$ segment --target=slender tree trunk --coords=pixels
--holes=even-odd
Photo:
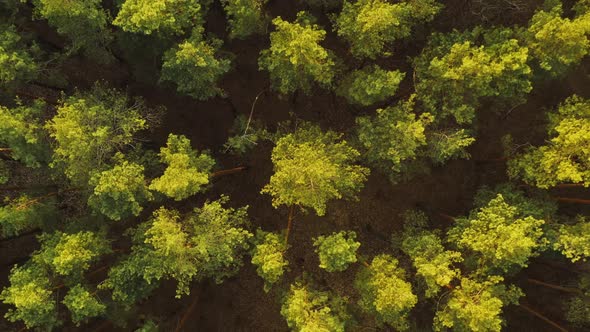
[[[561,197],[554,197],[554,199],[560,202],[576,203],[585,204],[589,204],[590,206],[590,200],[586,199],[571,198]]]
[[[197,294],[195,294],[194,298],[188,309],[187,309],[185,313],[178,324],[175,330],[175,332],[180,332],[185,323],[195,306],[198,301],[199,298]]]
[[[479,163],[487,163],[498,162],[502,162],[508,160],[508,158],[506,157],[498,157],[500,158],[482,159],[475,159],[474,162]]]
[[[41,231],[41,229],[37,227],[35,228],[30,230],[14,236],[6,237],[0,239],[0,242],[5,242],[10,241],[27,236],[42,232]]]
[[[567,330],[555,322],[538,312],[534,310],[526,305],[521,303],[520,306],[522,308],[526,311],[539,318],[560,331],[564,332],[568,332],[568,330]]]
[[[240,172],[245,170],[249,167],[245,166],[240,166],[235,168],[224,170],[218,171],[211,174],[209,175],[212,177],[216,177],[231,174]]]
[[[451,216],[441,212],[439,212],[438,215],[444,219],[448,220],[449,221],[454,222],[455,220],[455,218]]]
[[[290,208],[288,219],[288,223],[285,238],[285,245],[287,245],[289,236],[292,226],[294,213],[295,205],[292,205]]]
[[[539,285],[553,289],[571,293],[581,293],[579,289],[565,287],[548,283],[538,280],[532,278],[528,278],[527,281],[531,283]]]
[[[574,183],[572,184],[559,184],[554,187],[555,188],[567,188],[578,187],[582,187],[585,185],[582,183]]]

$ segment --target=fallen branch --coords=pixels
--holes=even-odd
[[[194,309],[194,307],[198,301],[198,297],[199,298],[197,294],[195,294],[194,298],[191,304],[181,319],[177,326],[175,330],[175,332],[177,332],[181,331],[181,330],[193,309]]]
[[[531,283],[543,286],[549,288],[566,292],[573,293],[580,293],[582,292],[578,289],[574,288],[570,288],[552,284],[551,283],[547,283],[542,281],[531,278],[527,278],[527,281]]]
[[[285,247],[288,243],[288,240],[290,232],[292,227],[294,212],[295,205],[292,205],[290,208],[288,219],[288,223],[285,238]]]
[[[235,168],[224,170],[218,171],[211,174],[210,173],[210,177],[216,177],[231,174],[240,172],[245,170],[249,168],[246,166],[240,166]]]
[[[568,332],[567,330],[555,322],[538,312],[534,310],[526,305],[521,303],[520,306],[521,308],[539,318],[560,331],[564,332]]]
[[[586,199],[571,198],[561,197],[554,197],[554,199],[560,202],[576,203],[585,204],[589,204],[590,206],[590,200]]]

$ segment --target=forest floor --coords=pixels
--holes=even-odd
[[[330,274],[318,268],[317,258],[312,248],[312,237],[341,230],[354,230],[358,235],[361,255],[370,256],[391,251],[391,236],[401,228],[401,213],[408,209],[422,207],[431,212],[432,222],[443,229],[449,222],[433,213],[440,212],[453,216],[465,215],[472,207],[473,194],[483,185],[492,186],[507,181],[505,162],[496,160],[503,154],[500,138],[510,132],[517,142],[543,143],[544,138],[545,111],[574,93],[590,98],[590,64],[586,64],[563,80],[537,84],[529,96],[528,102],[510,111],[491,112],[483,109],[478,113],[477,140],[470,148],[471,159],[454,161],[403,183],[392,185],[384,174],[373,171],[356,202],[336,201],[329,204],[327,215],[323,217],[297,212],[291,234],[288,255],[290,270],[284,279],[290,282],[305,273],[311,273],[324,286],[356,300],[352,286],[357,265],[344,272]],[[269,195],[261,195],[260,191],[272,175],[271,144],[263,142],[243,157],[224,154],[222,146],[237,114],[250,114],[255,97],[267,88],[268,75],[258,70],[257,59],[259,51],[268,45],[267,37],[255,37],[244,41],[229,41],[225,49],[236,54],[235,69],[224,78],[220,86],[227,91],[228,97],[201,102],[179,95],[171,88],[157,85],[155,81],[137,79],[132,68],[119,64],[100,67],[75,57],[63,66],[74,86],[84,89],[100,79],[108,81],[113,86],[127,89],[131,95],[143,96],[151,105],[164,105],[167,109],[161,125],[150,135],[156,147],[164,145],[168,133],[183,134],[190,138],[195,148],[211,150],[218,162],[219,170],[247,164],[248,171],[223,177],[215,181],[208,192],[171,206],[186,210],[224,194],[230,196],[234,206],[248,205],[252,226],[273,232],[287,227],[287,208],[273,209]],[[140,313],[161,318],[162,331],[174,331],[185,314],[190,309],[182,331],[287,331],[286,323],[280,314],[279,294],[274,290],[265,294],[262,281],[247,258],[238,275],[219,285],[209,282],[194,284],[190,295],[178,300],[174,298],[175,284],[168,281],[140,306]],[[318,123],[324,127],[349,134],[356,116],[373,112],[375,108],[359,109],[350,106],[342,99],[326,91],[318,90],[311,96],[298,95],[296,99],[280,98],[273,92],[263,92],[256,105],[254,117],[272,128],[280,121],[291,119],[290,112],[295,113],[298,118]],[[471,27],[478,16],[461,7],[475,1],[446,1],[446,8],[429,28],[440,31]],[[528,295],[525,301],[556,321],[563,317],[558,299],[561,294],[519,282]],[[0,244],[2,267],[0,286],[6,285],[10,263],[23,258],[22,252],[30,253],[37,245],[34,237],[27,237]],[[551,327],[528,313],[514,306],[506,310],[507,331],[554,331]],[[544,280],[565,282],[573,277],[571,271],[537,262],[533,264],[517,278],[533,277]],[[416,54],[421,45],[419,41],[414,47],[403,48],[390,59],[382,60],[385,66],[409,72],[410,67],[405,58]],[[290,1],[269,1],[269,8],[273,15],[291,19],[299,8]],[[219,8],[213,8],[209,16],[207,30],[224,36],[223,15]],[[64,326],[64,330],[113,331],[128,331],[132,327],[118,329],[97,320],[83,329]],[[430,330],[432,313],[427,309],[418,307],[414,312],[424,331]],[[330,33],[325,43],[338,53],[346,52],[346,47]],[[575,189],[554,190],[557,196],[588,197],[587,192]],[[407,78],[395,99],[405,98],[412,91],[411,82]],[[360,321],[358,331],[388,330],[375,328],[369,321]],[[563,214],[581,213],[579,206],[562,205]],[[517,12],[510,20],[528,20],[533,12]],[[501,14],[489,14],[491,23],[500,23]],[[319,22],[328,27],[325,16]],[[97,282],[106,276],[96,274]]]

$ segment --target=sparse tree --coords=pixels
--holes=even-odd
[[[204,191],[210,179],[210,171],[216,162],[206,153],[200,153],[196,150],[192,149],[190,141],[186,136],[170,134],[167,143],[166,147],[162,147],[159,154],[161,161],[167,165],[163,175],[151,182],[149,189],[157,191],[178,201],[187,198],[196,193]]]
[[[234,38],[243,39],[253,34],[263,32],[267,23],[267,16],[264,11],[263,7],[269,0],[222,0],[228,18],[230,38]]]
[[[346,0],[344,4],[342,10],[336,20],[335,30],[339,36],[351,44],[351,53],[358,58],[367,58],[374,59],[379,56],[388,56],[392,54],[387,48],[393,41],[410,36],[413,27],[419,24],[431,21],[442,7],[434,0],[416,0],[393,3],[386,0],[361,0],[354,2]]]
[[[39,69],[39,66],[34,59],[34,54],[38,52],[38,47],[34,45],[30,47],[26,47],[21,36],[17,33],[15,25],[0,24],[0,86],[6,87],[33,78]]]
[[[394,95],[397,90],[399,85],[405,76],[405,74],[397,70],[385,70],[376,65],[372,65],[352,72],[343,79],[336,92],[347,99],[350,103],[364,106],[368,106],[376,103],[381,102]]]
[[[206,39],[203,35],[204,28],[200,27],[196,27],[193,31],[190,37],[168,51],[164,55],[160,82],[169,81],[176,83],[178,92],[179,92],[200,100],[205,100],[217,96],[224,96],[225,94],[223,90],[217,86],[217,81],[231,68],[231,61],[226,57],[221,54],[219,50],[223,42],[219,39],[212,37]]]
[[[388,255],[383,254],[373,258],[371,263],[361,270],[357,276],[355,286],[360,294],[361,298],[359,303],[363,310],[375,316],[378,322],[388,324],[399,330],[406,330],[409,328],[408,317],[410,311],[416,304],[418,299],[412,291],[412,287],[410,283],[406,281],[405,271],[398,266],[398,260]]]
[[[294,283],[291,287],[283,302],[281,309],[281,315],[285,318],[290,329],[302,332],[308,331],[327,332],[344,332],[349,316],[346,311],[345,300],[328,292],[314,290],[310,286],[299,283]]]
[[[532,72],[528,64],[529,56],[527,48],[521,45],[515,37],[513,31],[507,28],[488,30],[477,27],[471,31],[461,32],[454,31],[446,34],[434,33],[421,53],[414,61],[417,95],[428,111],[433,113],[439,121],[451,116],[460,124],[472,123],[482,98],[491,97],[510,105],[521,104],[532,88],[530,80]]]
[[[277,234],[258,230],[254,239],[254,245],[251,251],[252,258],[251,262],[257,267],[257,273],[264,281],[264,291],[268,292],[273,284],[277,283],[282,277],[289,264],[284,254],[288,248],[288,246],[283,240],[281,236]]]
[[[352,231],[347,232],[342,231],[328,236],[320,236],[314,239],[313,243],[320,262],[319,267],[324,269],[329,272],[337,272],[346,270],[350,264],[357,262],[357,256],[356,252],[360,246],[360,243],[356,241],[356,233]]]
[[[529,184],[545,189],[563,183],[580,183],[586,187],[590,186],[590,100],[573,95],[559,106],[556,113],[550,114],[549,119],[548,133],[551,137],[546,145],[531,148],[523,154],[517,155],[508,162],[508,173],[511,178],[520,178]]]
[[[312,86],[316,83],[322,86],[330,86],[333,80],[335,63],[334,58],[330,51],[319,44],[325,39],[326,32],[314,23],[315,19],[305,12],[298,12],[296,21],[292,23],[285,21],[280,17],[275,18],[272,22],[276,30],[270,33],[270,48],[261,51],[259,61],[259,69],[269,71],[272,87],[282,94],[289,94],[299,89],[306,93],[311,92]]]
[[[317,126],[303,124],[294,132],[285,135],[278,140],[272,154],[272,158],[275,172],[268,183],[261,192],[269,194],[273,197],[273,206],[277,207],[281,205],[296,206],[314,209],[319,216],[323,216],[326,211],[326,205],[329,200],[343,198],[354,199],[362,187],[369,173],[369,169],[353,164],[360,157],[358,152],[341,139],[341,135],[331,131],[324,132]]]

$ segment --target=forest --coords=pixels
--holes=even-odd
[[[0,0],[0,331],[230,331],[366,332],[371,331],[590,331],[590,0]]]

